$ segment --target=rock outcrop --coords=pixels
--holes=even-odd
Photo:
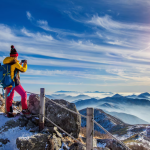
[[[57,127],[49,127],[51,128],[45,127],[41,133],[37,133],[37,134],[27,138],[20,138],[20,137],[16,139],[16,144],[18,149],[21,150],[28,150],[26,149],[35,150],[59,150],[61,148],[62,144],[62,136],[57,129]]]
[[[46,117],[48,118],[56,124],[66,131],[70,134],[72,134],[73,137],[78,138],[79,136],[80,129],[81,125],[81,118],[80,116],[70,112],[67,110],[58,106],[50,101],[48,101],[46,102],[45,113]],[[60,104],[65,107],[76,112],[78,112],[74,103],[70,103],[64,100],[54,100],[55,102]],[[52,124],[46,121],[46,126],[51,126]]]
[[[80,137],[79,136],[80,129],[81,125],[81,117],[78,115],[72,113],[58,106],[50,101],[46,98],[45,109],[45,116],[53,122],[59,126],[70,134],[76,138]],[[34,114],[39,114],[40,104],[40,99],[38,95],[35,95],[33,94],[29,96],[29,105],[28,107],[30,111]],[[52,100],[54,101],[59,104],[60,104],[65,107],[76,112],[78,112],[74,103],[70,103],[62,99],[58,100]],[[46,120],[45,121],[45,126],[46,126],[50,127],[54,125],[52,124]]]
[[[86,147],[81,145],[82,144],[75,143],[70,146],[70,150],[86,150]]]
[[[28,100],[29,105],[28,103],[28,108],[32,114],[37,114],[35,115],[39,114],[40,104],[40,97],[37,95],[31,94],[29,97],[29,102]]]
[[[18,149],[21,150],[28,150],[26,149],[35,150],[59,150],[61,147],[61,139],[55,135],[53,134],[47,134],[39,133],[35,135],[28,138],[17,138],[16,143]]]
[[[106,147],[113,150],[126,150],[126,148],[124,147],[119,143],[115,140],[113,139],[98,139],[97,142],[102,144],[106,144]]]

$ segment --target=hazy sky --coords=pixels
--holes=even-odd
[[[21,82],[26,91],[39,92],[41,87],[45,87],[47,94],[58,90],[81,91],[79,92],[88,91],[125,92],[149,92],[150,86],[150,17],[150,1],[148,0],[94,0],[48,0],[1,0],[0,5],[0,60],[1,64],[5,56],[9,56],[10,47],[13,43],[19,54],[19,60],[27,59],[28,63],[28,69],[26,73],[21,74]]]

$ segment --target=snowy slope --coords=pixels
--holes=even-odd
[[[7,121],[11,120],[13,118],[8,118],[4,116],[4,114],[0,112],[0,130],[1,128],[0,133],[0,139],[7,139],[11,142],[9,142],[5,145],[1,143],[0,144],[1,145],[3,146],[1,148],[0,146],[0,150],[10,150],[11,147],[11,150],[18,150],[16,146],[16,139],[19,137],[24,138],[28,138],[33,135],[35,134],[33,133],[32,133],[27,130],[23,127],[17,127],[10,129],[7,130],[9,131],[3,132],[3,127]]]

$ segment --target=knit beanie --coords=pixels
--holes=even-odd
[[[14,45],[11,45],[10,57],[15,57],[19,56],[15,48],[14,49]]]

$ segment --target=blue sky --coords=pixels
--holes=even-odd
[[[149,0],[118,0],[99,0],[95,1],[89,0],[81,0],[83,1],[75,0],[57,0],[53,1],[43,0],[31,0],[33,1],[25,0],[1,0],[0,19],[0,62],[2,62],[5,57],[9,56],[10,49],[10,45],[14,45],[19,54],[19,60],[27,59],[28,63],[28,69],[26,73],[21,73],[21,82],[25,90],[36,92],[42,87],[46,88],[46,94],[61,90],[74,91],[78,91],[82,92],[87,91],[124,92],[149,92],[150,84],[150,71],[149,67],[150,63],[150,17],[150,4]]]

